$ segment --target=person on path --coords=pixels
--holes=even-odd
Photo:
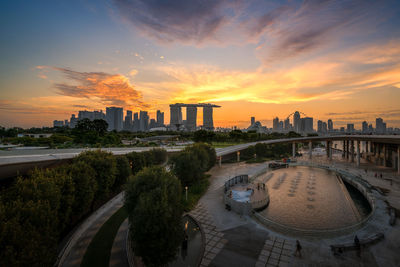
[[[301,250],[302,248],[300,244],[299,240],[296,240],[296,250],[294,255],[297,256],[298,254],[300,258],[302,257]]]

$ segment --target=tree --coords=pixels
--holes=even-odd
[[[114,192],[119,191],[123,185],[125,185],[129,176],[132,175],[132,171],[128,160],[126,156],[118,156],[117,158],[116,156],[116,161],[117,171],[115,180],[114,184],[112,188]]]
[[[129,214],[130,228],[130,235],[129,237],[136,255],[141,257],[146,266],[160,266],[165,265],[174,259],[177,253],[180,244],[182,240],[183,229],[181,219],[183,212],[181,204],[181,186],[178,179],[164,169],[164,168],[152,166],[152,167],[143,169],[134,178],[129,180],[125,195],[125,205]]]
[[[212,142],[213,138],[215,137],[215,133],[212,131],[203,130],[199,130],[195,132],[194,132],[193,136],[193,140],[196,142],[208,142],[208,143]]]
[[[193,152],[187,151],[183,151],[173,156],[170,161],[171,167],[172,172],[178,177],[182,184],[182,185],[187,186],[191,185],[203,177],[204,171],[204,167],[199,159]]]
[[[196,147],[196,146],[206,151],[208,157],[207,168],[206,170],[208,170],[212,168],[215,165],[216,161],[217,158],[215,149],[211,146],[208,144],[202,143],[198,143],[192,146]]]
[[[117,172],[116,163],[116,159],[111,153],[99,150],[95,151],[89,151],[83,152],[74,159],[74,161],[83,161],[92,167],[96,174],[95,176],[98,187],[94,197],[96,201],[100,202],[106,198],[110,192],[110,190],[115,181],[115,177]]]

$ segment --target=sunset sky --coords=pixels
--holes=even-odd
[[[400,127],[400,1],[355,0],[351,1],[272,1],[178,0],[174,1],[148,0],[46,0],[30,1],[11,0],[1,2],[0,83],[0,126],[51,126],[54,119],[63,120],[80,110],[105,110],[105,106],[118,106],[135,111],[148,110],[152,119],[157,109],[165,111],[166,124],[169,122],[169,104],[178,102],[191,103],[213,103],[223,106],[214,111],[214,126],[231,126],[248,127],[251,115],[271,128],[275,115],[283,119],[297,109],[317,120],[333,119],[335,128],[352,121],[359,129],[363,120],[375,124],[375,117],[382,117],[391,127]],[[202,114],[199,109],[198,120],[201,125]]]

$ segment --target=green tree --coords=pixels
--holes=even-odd
[[[193,140],[196,142],[206,142],[211,143],[214,137],[215,137],[215,133],[212,131],[203,130],[199,130],[193,133]]]
[[[117,158],[116,156],[116,161],[117,171],[115,180],[114,184],[112,188],[114,192],[118,191],[123,187],[121,186],[125,185],[129,176],[132,175],[132,171],[128,160],[126,156],[118,156]]]
[[[94,197],[95,201],[100,202],[108,197],[112,186],[114,184],[117,171],[116,164],[116,159],[111,153],[99,150],[95,151],[89,151],[83,152],[74,159],[74,161],[83,161],[92,167],[96,174],[95,176],[98,187]]]
[[[204,173],[204,166],[200,160],[193,152],[187,151],[183,151],[173,156],[170,161],[171,167],[172,172],[178,177],[181,182],[183,186],[187,186],[191,185],[203,177]]]
[[[173,260],[175,257],[182,239],[183,229],[181,221],[182,212],[181,199],[181,186],[178,180],[170,173],[163,168],[152,166],[154,167],[142,169],[134,178],[129,180],[125,195],[125,205],[129,214],[130,228],[130,238],[136,255],[141,257],[146,266],[162,266]]]

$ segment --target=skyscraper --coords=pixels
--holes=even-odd
[[[295,132],[301,132],[301,122],[300,113],[297,111],[296,111],[293,116],[293,125]]]
[[[314,132],[313,125],[313,118],[311,117],[306,117],[301,119],[303,122],[304,120],[304,132],[306,133],[310,133]]]
[[[131,131],[132,129],[133,124],[132,121],[132,111],[128,110],[127,110],[124,122],[124,130]]]
[[[328,119],[328,131],[331,132],[333,131],[333,121],[330,119]]]
[[[190,106],[186,107],[186,125],[185,125],[187,130],[190,131],[195,131],[197,126],[196,124],[197,116],[197,107],[193,106]]]
[[[251,122],[250,126],[254,124],[255,122],[255,117],[251,117]]]
[[[164,126],[164,112],[162,112],[159,110],[157,110],[157,126],[159,127]]]
[[[120,131],[123,129],[123,108],[115,107],[107,107],[106,110],[106,120],[108,124],[108,130],[111,131],[113,130]]]
[[[276,116],[273,120],[273,131],[277,132],[278,130],[279,132],[279,118],[277,117]]]
[[[147,111],[140,111],[140,116],[139,120],[140,122],[139,131],[140,131],[144,132],[148,130],[149,122],[149,117]]]
[[[362,124],[362,133],[368,133],[368,123],[365,121],[363,121]]]
[[[180,106],[176,104],[174,105],[170,105],[170,127],[174,129],[180,128],[179,127],[182,123],[182,115],[181,106]]]
[[[214,129],[213,122],[213,107],[211,106],[204,106],[203,109],[203,127],[208,130],[212,130]]]
[[[288,117],[286,120],[285,118],[284,125],[284,130],[287,131],[291,130],[290,127],[291,129],[290,125],[290,121]]]
[[[139,119],[138,113],[136,112],[134,113],[133,124],[133,131],[135,132],[139,131],[140,124]]]
[[[354,124],[347,124],[347,133],[353,133],[354,131]]]
[[[382,118],[376,118],[376,133],[380,134],[384,134],[386,131],[386,122],[385,124]]]
[[[318,133],[322,133],[322,123],[324,123],[320,120],[318,120],[317,123],[317,131]]]

